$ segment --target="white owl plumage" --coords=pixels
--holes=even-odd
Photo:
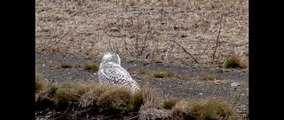
[[[135,92],[140,89],[138,83],[134,80],[133,80],[131,76],[121,65],[121,61],[119,55],[114,53],[106,53],[103,57],[101,61],[100,66],[98,72],[98,79],[100,84],[115,85],[121,85],[126,87],[130,87],[132,92]]]

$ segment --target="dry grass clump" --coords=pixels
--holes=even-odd
[[[206,100],[196,101],[192,100],[188,101],[182,100],[176,103],[176,104],[172,109],[171,117],[173,118],[184,119],[206,120],[215,120],[219,119],[226,120],[233,120],[233,119],[237,120],[241,119],[239,115],[235,113],[232,108],[232,105],[223,100],[217,99],[204,99]]]
[[[223,79],[213,74],[206,74],[202,76],[201,75],[200,80],[211,81]]]
[[[189,107],[188,112],[194,117],[200,120],[221,119],[219,118],[223,118],[222,119],[226,118],[232,114],[233,112],[231,108],[233,107],[231,105],[226,102],[221,100],[215,99],[209,99],[211,100],[207,100],[196,103]]]
[[[168,77],[172,77],[175,75],[171,72],[163,71],[154,71],[153,74],[154,77],[157,78],[163,78]]]
[[[164,109],[168,109],[168,110],[172,109],[179,100],[176,98],[167,98],[162,102],[162,106]]]
[[[101,105],[99,106],[114,108],[120,107],[124,107],[128,106],[129,102],[130,104],[131,96],[131,91],[129,89],[121,87],[121,89],[119,86],[118,88],[114,88],[109,90],[107,90],[100,95],[97,100],[97,104]]]
[[[247,64],[245,62],[241,61],[241,57],[236,55],[234,55],[230,57],[224,62],[223,67],[226,68],[243,68],[243,69],[247,68]]]
[[[68,63],[65,63],[61,64],[61,67],[64,68],[72,68],[73,66],[73,65]]]
[[[191,76],[184,74],[176,74],[172,72],[164,71],[155,71],[143,68],[139,69],[138,68],[138,72],[140,75],[144,75],[151,76],[157,78],[163,78],[172,77],[182,80],[187,80],[191,79]]]
[[[153,90],[144,88],[133,94],[128,88],[124,87],[118,87],[102,85],[98,85],[95,83],[81,83],[65,82],[67,83],[55,84],[48,84],[45,88],[40,90],[36,92],[36,110],[53,109],[60,111],[69,108],[86,109],[88,110],[84,112],[97,111],[99,113],[106,114],[116,112],[117,114],[121,114],[126,113],[132,111],[138,111],[142,105],[146,102],[150,102],[154,103],[156,98],[153,94]]]
[[[94,72],[98,71],[99,68],[98,64],[94,63],[91,64],[90,62],[88,65],[87,63],[84,67],[84,70],[94,71]]]
[[[47,84],[36,92],[36,112],[45,111],[58,111],[60,112],[55,112],[55,116],[60,116],[67,119],[71,119],[70,116],[72,116],[72,119],[77,118],[81,116],[92,115],[96,116],[97,115],[104,116],[108,119],[115,118],[122,118],[126,116],[138,117],[140,119],[153,119],[151,118],[160,119],[174,119],[178,118],[185,119],[194,119],[198,120],[213,119],[223,119],[234,118],[230,116],[235,115],[235,114],[230,104],[226,103],[225,101],[213,99],[209,99],[204,101],[191,101],[181,100],[174,98],[167,98],[163,100],[156,96],[153,89],[146,88],[142,88],[138,91],[136,93],[132,93],[129,88],[123,87],[112,86],[102,85],[97,85],[96,83],[92,82],[81,83],[77,82],[65,82],[67,83],[55,84]]]
[[[138,91],[132,96],[130,104],[131,104],[131,108],[134,110],[139,110],[141,106],[145,103],[149,102],[153,103],[157,102],[157,99],[154,93],[154,90],[152,89],[147,88],[143,88]]]
[[[54,91],[52,97],[53,95],[53,100],[57,103],[76,102],[79,99],[81,94],[83,93],[81,92],[83,88],[79,85],[81,84],[71,83],[65,83],[60,85],[54,90],[52,91]]]
[[[171,110],[172,111],[171,113],[171,117],[172,119],[187,120],[196,119],[188,113],[187,110],[189,106],[189,102],[190,104],[191,102],[183,100],[180,100],[180,102],[179,100]]]
[[[165,71],[155,71],[143,68],[142,68],[138,70],[138,73],[142,75],[148,75],[152,76],[156,78],[160,78],[173,77],[175,76],[175,74],[171,72]]]
[[[42,80],[41,76],[37,75],[36,74],[35,81],[35,91],[36,93],[44,89],[45,85],[44,81]]]

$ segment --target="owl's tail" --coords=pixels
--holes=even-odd
[[[136,91],[140,90],[140,87],[138,83],[136,81],[135,84],[132,84],[132,89],[131,89],[133,93],[138,92]]]

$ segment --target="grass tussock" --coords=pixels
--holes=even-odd
[[[164,109],[168,109],[168,110],[172,109],[179,100],[175,98],[167,98],[162,102],[162,106]]]
[[[165,71],[155,71],[154,73],[153,71],[153,76],[156,78],[161,78],[172,77],[175,75],[173,73]]]
[[[207,74],[202,76],[201,77],[200,79],[202,80],[209,81],[217,80],[218,79],[217,76],[216,76],[212,74]]]
[[[155,103],[157,102],[157,98],[155,97],[154,90],[152,89],[146,88],[142,88],[144,89],[141,89],[132,96],[131,100],[130,105],[133,110],[139,110],[142,105],[148,102]]]
[[[115,89],[111,89],[104,92],[98,97],[98,101],[97,101],[100,105],[113,108],[126,106],[130,103],[131,97],[131,91],[129,89],[125,88],[113,88]]]
[[[156,78],[162,78],[171,77],[175,77],[175,74],[171,72],[165,71],[155,71],[143,68],[142,68],[138,70],[138,73],[142,75],[148,75],[152,76]]]
[[[74,102],[78,101],[78,98],[79,100],[81,94],[83,94],[81,89],[84,89],[82,88],[81,88],[80,84],[70,83],[65,83],[61,85],[56,88],[55,86],[52,91],[53,91],[52,94],[53,98],[56,102],[57,103],[63,103]]]
[[[62,65],[61,63],[61,68],[73,68],[73,65],[68,63],[63,63]]]
[[[42,76],[36,75],[35,80],[35,92],[38,92],[44,89],[45,85],[45,84],[42,78],[40,77]]]
[[[232,110],[232,106],[226,102],[221,100],[215,99],[209,99],[211,100],[207,100],[199,102],[198,102],[189,106],[188,113],[189,113],[194,117],[200,120],[208,120],[222,118],[227,118],[232,115],[233,111]]]
[[[230,57],[224,62],[223,67],[226,68],[242,68],[243,69],[247,68],[247,64],[245,62],[241,61],[241,57],[236,55],[234,55]]]
[[[219,100],[215,100],[200,101],[191,101],[181,100],[174,98],[167,98],[163,100],[155,95],[155,90],[147,88],[142,88],[138,91],[136,93],[132,93],[129,88],[102,85],[98,85],[94,82],[78,83],[70,83],[50,84],[46,84],[42,89],[38,89],[36,93],[37,98],[36,101],[36,112],[45,111],[58,111],[54,113],[57,116],[64,116],[67,120],[71,116],[76,118],[77,117],[89,115],[91,114],[95,116],[97,115],[110,116],[117,118],[122,118],[126,116],[132,115],[141,118],[169,119],[170,118],[197,119],[198,120],[210,119],[229,118],[233,113],[231,105],[223,101]]]
[[[84,67],[84,70],[93,71],[95,72],[98,71],[99,67],[98,64],[94,63],[88,63],[90,64],[86,64]]]

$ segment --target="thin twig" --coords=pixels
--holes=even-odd
[[[138,44],[139,40],[139,37],[137,32],[136,34],[135,41],[134,50],[137,58],[138,49],[139,47],[138,48],[139,42]]]
[[[158,47],[154,47],[154,49],[148,53],[146,54],[145,59],[147,59],[151,56],[149,55],[155,56],[153,55],[157,48]],[[153,58],[153,57],[152,56],[152,58]]]
[[[148,46],[146,45],[147,43],[148,38],[149,34],[151,31],[151,24],[149,20],[147,22],[147,29],[148,29],[146,33],[145,39],[144,39],[142,47],[139,53],[138,52],[138,56],[142,56],[142,55],[144,51]]]
[[[95,45],[97,43],[93,42],[91,46],[91,48],[86,51],[87,55],[89,55],[92,49]]]
[[[215,56],[217,49],[217,48],[219,45],[219,38],[221,31],[222,25],[222,21],[224,14],[222,14],[220,19],[219,26],[219,30],[217,35],[215,48],[213,54],[213,58],[212,62],[216,61],[215,60]]]
[[[130,118],[124,120],[129,120],[136,119],[140,116],[137,115]]]
[[[206,46],[203,50],[199,56],[201,57],[205,51],[208,47],[211,40],[211,39],[207,41],[207,45]]]
[[[74,29],[71,29],[69,30],[57,41],[52,45],[47,46],[46,48],[42,49],[42,51],[44,51],[51,48],[51,47],[56,45],[67,36],[67,33],[68,35],[70,31]]]
[[[125,37],[123,38],[125,50],[128,51],[129,50],[127,46],[128,46],[128,45],[126,41]]]
[[[170,40],[173,42],[183,49],[183,51],[191,57],[193,57],[191,58],[195,61],[193,62],[199,63],[197,59],[191,54],[182,46],[175,41],[174,40]]]

